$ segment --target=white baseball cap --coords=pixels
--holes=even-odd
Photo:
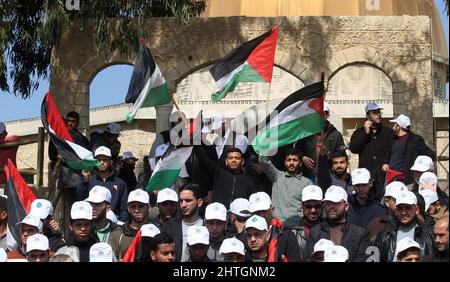
[[[144,203],[145,204],[149,204],[149,196],[148,192],[145,191],[140,189],[136,189],[136,190],[131,191],[128,196],[128,200],[127,203],[136,202]]]
[[[243,243],[239,240],[233,237],[234,238],[230,238],[223,240],[222,245],[221,245],[219,250],[219,254],[228,253],[238,253],[242,255],[245,255],[245,248]]]
[[[405,184],[401,182],[397,181],[394,181],[390,183],[385,187],[385,192],[384,197],[390,196],[396,199],[397,198],[399,193],[403,191],[407,191],[408,190]]]
[[[56,251],[55,256],[61,254],[67,255],[73,259],[73,262],[80,262],[80,253],[78,247],[74,246],[65,246],[60,248]]]
[[[82,201],[76,201],[78,202],[74,202],[71,208],[71,219],[74,220],[81,219],[92,220],[92,207],[88,202]]]
[[[187,243],[191,246],[196,244],[200,244],[209,245],[209,233],[208,229],[204,226],[191,226],[188,228],[187,239]]]
[[[263,231],[267,231],[268,229],[267,223],[265,219],[259,216],[255,215],[253,215],[246,221],[245,225],[245,229],[252,228],[254,228]]]
[[[326,191],[323,201],[328,201],[336,203],[341,202],[339,201],[343,200],[347,202],[347,193],[343,188],[338,186],[332,185]]]
[[[212,203],[207,206],[205,212],[205,219],[207,220],[218,219],[216,220],[226,221],[226,217],[227,213],[226,207],[223,204],[219,203],[215,202],[217,203]]]
[[[419,188],[419,194],[424,198],[425,204],[425,212],[427,212],[431,204],[432,204],[439,200],[437,193],[428,189],[424,188]]]
[[[106,213],[106,218],[112,222],[118,225],[122,225],[125,224],[121,221],[119,221],[117,217],[112,210],[108,210]]]
[[[423,172],[426,172],[432,170],[433,166],[433,161],[430,157],[423,155],[421,155],[416,158],[416,159],[413,166],[412,165],[411,170]]]
[[[101,146],[99,147],[95,150],[94,155],[96,158],[99,155],[103,155],[109,157],[113,156],[111,154],[111,150],[108,148],[104,146]]]
[[[256,192],[258,193],[251,194],[249,198],[250,212],[253,213],[257,211],[260,211],[269,210],[272,204],[270,197],[267,193],[263,192]]]
[[[324,262],[345,262],[349,259],[349,254],[346,248],[342,246],[338,245],[333,245],[325,249],[324,254]]]
[[[323,239],[321,239],[315,243],[313,251],[312,255],[313,254],[320,251],[324,251],[328,248],[335,245],[334,244],[332,241],[325,239],[321,238]]]
[[[121,131],[121,126],[119,124],[115,123],[112,123],[108,124],[105,130],[105,131],[115,135],[119,135]]]
[[[40,234],[34,234],[27,239],[26,252],[27,253],[34,250],[39,250],[44,251],[49,250],[49,242],[48,238],[44,235]]]
[[[169,145],[167,144],[162,144],[158,146],[157,146],[155,150],[155,157],[162,157],[169,147]]]
[[[244,198],[237,198],[231,202],[229,211],[232,213],[241,217],[249,217],[251,216],[250,209],[250,204],[248,200]]]
[[[321,188],[315,185],[309,185],[305,187],[304,187],[302,191],[302,202],[307,202],[305,201],[313,200],[322,201],[323,197],[323,193]]]
[[[237,134],[235,138],[235,147],[239,149],[242,153],[243,154],[247,151],[248,145],[248,139],[245,135]]]
[[[49,200],[43,199],[37,199],[32,202],[29,214],[31,214],[35,215],[41,219],[46,219],[49,215],[53,215],[53,209],[52,205]]]
[[[368,184],[370,180],[371,176],[369,171],[365,168],[358,168],[354,170],[351,173],[352,185],[363,184]]]
[[[158,227],[157,227],[153,224],[145,224],[140,227],[141,232],[141,236],[144,237],[150,237],[152,238],[157,235],[160,234],[160,231]]]
[[[323,111],[325,112],[329,112],[330,111],[328,103],[325,101],[324,100],[323,107]]]
[[[421,176],[419,180],[419,187],[421,187],[421,183],[426,182],[432,185],[436,185],[438,181],[436,174],[435,174],[431,172],[424,172]]]
[[[6,262],[7,260],[7,255],[4,249],[2,248],[0,248],[0,262]]]
[[[164,188],[158,192],[157,199],[157,203],[161,203],[167,201],[179,202],[178,201],[178,196],[176,192],[172,189],[168,188]]]
[[[397,123],[401,128],[406,129],[411,125],[410,118],[405,115],[401,114],[396,118],[389,121],[392,122]]]
[[[4,123],[2,122],[0,122],[0,134],[2,134],[6,131],[6,127]]]
[[[96,185],[89,191],[89,195],[88,198],[85,199],[86,202],[97,203],[101,203],[105,201],[109,203],[111,203],[111,198],[112,198],[110,190],[105,187],[97,185]]]
[[[403,191],[399,193],[396,199],[396,204],[397,206],[401,204],[413,205],[417,205],[417,198],[413,192],[407,191]]]
[[[422,251],[422,249],[419,244],[419,243],[415,241],[408,237],[400,240],[397,243],[394,257],[394,261],[398,261],[397,257],[399,253],[400,253],[408,249],[413,248],[420,249],[418,250]]]
[[[106,243],[102,242],[98,243],[96,243],[91,246],[89,252],[89,261],[92,262],[113,262],[114,257],[112,249],[110,245]]]
[[[379,106],[376,102],[370,101],[365,107],[365,111],[366,113],[370,111],[377,110],[383,110],[383,108]]]
[[[43,228],[43,224],[41,220],[38,216],[33,214],[30,214],[26,216],[25,217],[21,222],[17,223],[17,225],[25,224],[28,225],[33,226],[37,228],[39,232],[42,232]]]
[[[123,151],[122,158],[123,160],[132,158],[133,159],[138,160],[138,159],[134,154],[133,152],[129,151],[125,151],[124,153]]]

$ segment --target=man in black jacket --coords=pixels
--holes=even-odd
[[[380,201],[383,196],[384,190],[384,181],[385,173],[382,169],[383,164],[388,163],[392,146],[394,135],[392,129],[382,125],[381,112],[382,108],[374,102],[369,102],[365,108],[366,114],[366,120],[363,127],[361,127],[355,130],[351,137],[350,144],[350,149],[352,153],[359,155],[359,168],[367,168],[374,179],[376,188],[374,201]]]
[[[203,226],[203,220],[200,216],[199,209],[203,204],[203,200],[199,194],[199,187],[195,184],[188,184],[180,188],[179,193],[179,206],[182,213],[172,218],[161,227],[161,232],[166,233],[172,237],[175,243],[175,262],[183,262],[189,260],[189,254],[187,248],[187,236],[189,227],[194,226]]]
[[[414,178],[411,169],[416,159],[420,155],[424,155],[430,157],[434,162],[436,158],[436,153],[426,145],[423,136],[417,135],[410,131],[410,125],[411,127],[410,119],[402,114],[395,119],[390,121],[394,123],[393,129],[396,136],[392,145],[391,152],[390,162],[383,165],[383,170],[387,171],[388,169],[402,172],[404,178],[403,182],[407,185],[414,182]]]
[[[349,164],[348,156],[344,150],[336,152],[331,155],[331,173],[330,170],[330,163],[328,159],[327,151],[324,145],[319,146],[320,150],[320,155],[318,159],[318,186],[322,187],[323,194],[332,185],[339,186],[346,190],[349,195],[352,195],[353,189],[351,175],[347,172]]]
[[[366,259],[366,250],[369,245],[369,232],[365,229],[349,222],[347,218],[347,212],[349,208],[349,205],[347,201],[347,193],[342,187],[336,186],[330,186],[325,194],[324,203],[325,211],[327,215],[327,219],[320,224],[313,227],[310,232],[310,235],[307,239],[307,254],[313,253],[314,245],[321,239],[331,240],[336,245],[340,245],[344,247],[348,250],[350,262],[364,262]]]
[[[225,161],[227,169],[222,169],[215,163],[208,158],[204,150],[201,146],[194,146],[200,163],[207,173],[213,180],[212,193],[212,198],[209,202],[218,202],[223,204],[228,210],[230,204],[234,199],[241,198],[248,198],[255,190],[254,184],[246,175],[243,169],[244,161],[242,153],[238,148],[229,148],[227,151],[227,157]]]
[[[410,238],[419,243],[424,252],[423,255],[430,255],[434,249],[434,237],[433,232],[429,226],[418,224],[416,215],[418,211],[417,202],[417,198],[415,194],[409,191],[401,191],[396,198],[396,209],[395,213],[397,224],[396,228],[393,230],[386,230],[383,232],[379,233],[375,239],[374,244],[379,249],[380,255],[380,262],[393,262],[397,243],[401,238]]]

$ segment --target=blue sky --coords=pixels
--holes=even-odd
[[[123,103],[126,95],[132,71],[132,66],[126,65],[116,65],[105,69],[96,76],[90,86],[90,108]],[[45,80],[41,80],[39,89],[33,93],[31,98],[24,100],[11,94],[0,92],[0,121],[8,121],[36,117],[40,116],[40,107],[43,97],[48,90],[49,86],[49,82]],[[444,12],[444,7],[443,0],[435,0],[438,9],[441,14],[441,20],[446,36],[447,46],[449,46],[449,21],[446,12]],[[447,83],[447,98],[448,96],[449,87]]]

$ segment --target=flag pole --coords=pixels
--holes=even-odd
[[[177,110],[177,111],[181,112],[181,111],[177,103],[174,98],[174,93],[172,92],[171,91],[170,95],[172,102]],[[182,119],[186,126],[189,126],[189,124],[186,119],[184,115],[180,115]]]
[[[268,116],[269,112],[268,114],[269,106],[269,100],[271,88],[271,80],[269,83],[269,87],[268,91],[266,95],[266,116]]]

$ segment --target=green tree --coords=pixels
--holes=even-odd
[[[187,23],[190,19],[201,14],[206,9],[205,0],[83,0],[79,1],[75,0],[0,0],[0,54],[4,54],[0,58],[0,90],[25,98],[29,98],[38,87],[38,78],[48,78],[52,48],[57,46],[64,26],[75,20],[80,20],[83,24],[88,20],[93,20],[98,23],[93,34],[93,40],[97,51],[101,50],[107,53],[112,50],[119,50],[125,53],[138,44],[137,37],[146,36],[141,25],[147,17],[175,17],[183,24]],[[110,24],[109,18],[120,18],[119,25],[120,33],[114,33],[114,40],[109,36],[113,27]],[[67,4],[75,6],[79,2],[79,10],[74,9],[69,10]],[[13,80],[12,91],[8,85],[8,77]],[[132,19],[137,19],[137,24],[131,24]],[[8,60],[11,65],[9,71],[7,67]]]

